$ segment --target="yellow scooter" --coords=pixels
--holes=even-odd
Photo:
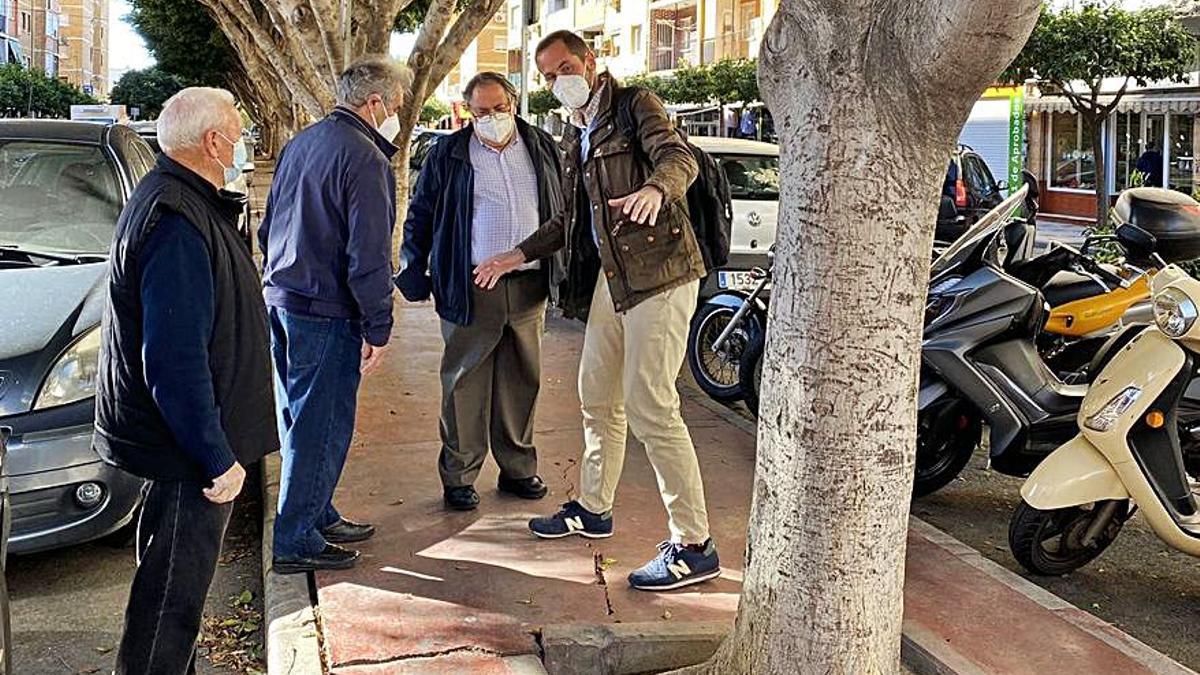
[[[1191,433],[1200,419],[1200,404],[1186,395],[1200,365],[1200,283],[1175,266],[1165,266],[1151,281],[1155,325],[1142,330],[1110,359],[1095,377],[1078,414],[1079,435],[1052,453],[1034,470],[1021,489],[1022,501],[1010,519],[1009,548],[1022,566],[1035,574],[1062,575],[1081,567],[1100,555],[1119,533],[1123,525],[1138,509],[1162,541],[1190,555],[1200,556],[1200,487],[1192,478],[1200,475],[1200,447]],[[1148,240],[1147,249],[1153,249],[1153,236],[1135,227],[1133,231]]]

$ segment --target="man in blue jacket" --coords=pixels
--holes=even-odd
[[[353,433],[360,376],[378,365],[392,329],[391,262],[392,233],[396,212],[395,180],[390,161],[397,149],[391,142],[400,129],[396,112],[412,79],[408,70],[386,58],[367,57],[351,65],[338,79],[338,106],[329,116],[298,134],[281,152],[259,236],[264,259],[264,296],[269,310],[283,467],[274,533],[273,569],[282,574],[353,567],[360,554],[337,545],[362,541],[373,535],[374,527],[343,519],[332,502]]]
[[[441,369],[443,401],[440,428],[442,443],[439,465],[446,507],[457,510],[474,510],[480,501],[474,485],[490,447],[500,469],[499,491],[523,498],[540,500],[548,490],[537,473],[537,459],[533,439],[534,412],[540,383],[540,350],[548,294],[562,277],[557,260],[534,261],[508,274],[492,289],[483,289],[471,283],[474,266],[522,241],[561,208],[562,197],[554,139],[516,117],[517,91],[500,73],[482,72],[466,84],[464,96],[474,120],[470,127],[441,140],[428,155],[408,212],[402,255],[404,268],[395,283],[409,301],[435,300],[445,345]]]

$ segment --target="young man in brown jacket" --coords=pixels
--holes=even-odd
[[[684,194],[699,170],[691,151],[673,127],[661,102],[646,90],[622,88],[608,73],[597,73],[595,56],[579,36],[562,30],[544,37],[536,51],[537,66],[572,117],[562,140],[564,209],[514,249],[486,261],[476,268],[477,283],[489,288],[505,273],[564,248],[567,277],[560,301],[566,314],[588,320],[578,380],[585,440],[579,497],[551,517],[531,519],[529,527],[537,537],[556,538],[578,534],[592,539],[612,536],[612,505],[623,463],[628,428],[645,444],[669,516],[670,540],[659,545],[659,555],[629,576],[630,585],[641,590],[670,590],[719,576],[719,559],[709,533],[701,476],[691,436],[682,418],[675,382],[684,359],[689,322],[696,306],[699,281],[707,273],[689,218]],[[636,139],[625,135],[620,117],[632,118]]]

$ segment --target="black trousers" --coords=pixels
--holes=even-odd
[[[232,503],[218,505],[206,500],[200,483],[151,481],[143,488],[144,502],[137,529],[137,567],[125,616],[125,625],[117,656],[115,675],[181,675],[195,673],[195,652],[206,596],[214,576],[224,536],[232,511]]]

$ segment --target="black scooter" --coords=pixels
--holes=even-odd
[[[9,675],[12,671],[12,645],[9,603],[5,578],[7,545],[10,529],[10,521],[11,517],[5,469],[5,460],[7,449],[7,443],[11,430],[6,427],[0,427],[0,675]]]

